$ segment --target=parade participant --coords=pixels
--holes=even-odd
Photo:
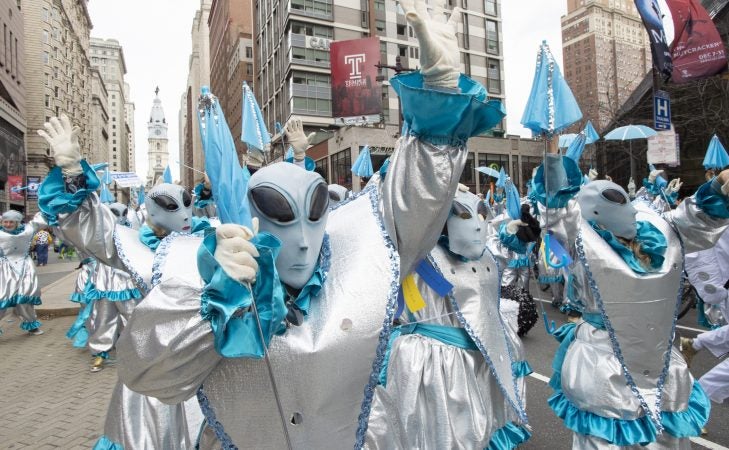
[[[216,215],[215,201],[213,197],[210,181],[206,174],[202,180],[196,184],[193,190],[194,196],[194,205],[193,212],[196,217],[215,217]]]
[[[371,448],[405,448],[433,449],[452,448],[475,449],[510,449],[526,441],[531,436],[524,424],[523,381],[517,386],[515,370],[526,362],[511,360],[520,343],[512,340],[502,321],[499,306],[500,276],[499,265],[487,247],[487,228],[485,204],[461,184],[452,204],[451,211],[438,243],[403,285],[403,298],[395,318],[398,322],[391,335],[384,363],[375,392],[366,443]],[[441,289],[442,283],[446,283],[449,288]]]
[[[93,309],[93,301],[90,295],[93,290],[93,278],[97,265],[97,261],[93,258],[81,254],[82,259],[76,269],[80,271],[76,279],[76,283],[69,299],[73,302],[79,304],[79,312],[75,321],[66,333],[66,337],[72,340],[74,348],[86,348],[88,343],[88,331],[86,323]]]
[[[695,339],[680,337],[680,349],[686,360],[689,365],[696,353],[703,349],[708,349],[716,358],[722,358],[729,354],[729,325],[724,325],[719,328],[699,334]],[[729,358],[719,363],[706,373],[699,379],[699,383],[711,400],[717,403],[724,403],[729,396]]]
[[[594,181],[580,188],[581,174],[571,159],[549,154],[534,180],[542,209],[540,216],[550,215],[551,249],[558,249],[556,241],[569,250],[559,257],[567,264],[569,255],[574,261],[568,268],[571,278],[570,288],[583,306],[582,322],[563,326],[553,334],[562,342],[553,363],[554,372],[549,384],[556,392],[549,400],[550,406],[573,433],[573,449],[639,448],[682,449],[690,447],[689,437],[699,435],[708,418],[709,402],[700,385],[694,381],[680,353],[672,347],[676,318],[676,295],[680,294],[684,251],[691,252],[712,246],[725,228],[729,214],[729,171],[722,173],[719,178],[700,187],[695,196],[687,199],[675,210],[661,216],[644,205],[631,205],[627,194],[619,185],[603,180]]]
[[[330,207],[334,207],[340,203],[344,201],[349,197],[349,193],[346,187],[336,184],[329,184],[328,187],[330,202]]]
[[[648,206],[658,213],[670,211],[672,207],[676,206],[679,191],[682,185],[679,177],[668,182],[666,180],[666,171],[653,169],[650,172],[648,177],[643,180],[643,186],[633,195],[634,199],[632,200],[633,204],[642,203]]]
[[[729,317],[729,302],[727,298],[727,289],[729,282],[729,231],[723,233],[716,245],[709,249],[686,255],[685,269],[689,281],[695,290],[697,302],[696,306],[699,325],[709,328],[717,328],[726,324]]]
[[[86,302],[93,302],[93,306],[85,327],[89,334],[87,344],[93,358],[90,369],[92,373],[101,371],[121,332],[128,321],[136,305],[142,299],[142,292],[134,284],[128,272],[102,263],[97,263],[91,282],[93,288],[88,291],[86,298]],[[117,226],[132,228],[128,216],[128,208],[123,204],[116,202],[108,205],[109,209],[115,217]]]
[[[40,329],[41,323],[37,319],[34,307],[41,304],[35,266],[29,253],[32,239],[35,233],[46,226],[41,217],[37,216],[28,224],[23,224],[23,216],[19,211],[9,210],[2,214],[2,219],[0,223],[0,320],[12,307],[17,316],[22,319],[20,328],[32,335],[40,335],[44,332]]]
[[[261,168],[249,178],[248,193],[252,215],[260,221],[261,232],[253,245],[245,240],[255,231],[226,223],[204,239],[195,268],[186,269],[182,276],[160,265],[161,278],[148,297],[139,305],[118,344],[118,353],[129,363],[119,368],[120,377],[133,389],[175,404],[197,393],[208,423],[201,437],[200,448],[238,447],[253,448],[336,448],[365,445],[365,438],[388,440],[390,436],[373,436],[367,431],[374,394],[394,319],[400,282],[437,242],[451,205],[442,199],[452,198],[465,163],[467,138],[495,125],[503,116],[500,104],[487,101],[485,89],[460,74],[455,25],[461,14],[455,11],[449,24],[430,21],[423,2],[406,2],[402,4],[419,37],[423,71],[399,76],[392,81],[402,100],[406,127],[385,177],[329,213],[328,190],[323,178],[294,164],[278,163]],[[309,145],[303,131],[287,137],[297,157]],[[213,97],[202,98],[204,107],[219,107]],[[237,281],[254,281],[252,294]],[[276,252],[275,267],[281,286],[270,266]],[[441,114],[446,104],[450,114]],[[172,244],[170,255],[178,250]]]
[[[101,204],[95,191],[101,183],[93,169],[81,156],[78,140],[78,128],[72,127],[68,117],[63,115],[59,118],[53,117],[38,133],[49,142],[57,167],[51,170],[39,189],[39,207],[52,226],[56,226],[61,237],[96,258],[99,262],[129,273],[137,288],[144,294],[149,290],[156,260],[164,260],[164,256],[157,251],[165,238],[172,233],[189,233],[202,231],[208,226],[207,221],[192,217],[192,198],[182,187],[174,184],[158,184],[146,194],[147,224],[137,231],[119,224],[113,212]],[[104,428],[104,433],[95,446],[96,450],[113,449],[160,448],[191,449],[186,425],[185,410],[182,405],[166,405],[156,400],[131,391],[118,381],[110,401]],[[181,261],[177,264],[186,265],[188,261]]]

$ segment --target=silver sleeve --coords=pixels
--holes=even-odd
[[[34,216],[32,220],[28,224],[32,229],[34,233],[42,229],[49,228],[48,222],[44,219],[42,212],[37,212]]]
[[[434,145],[409,135],[401,138],[382,184],[382,210],[386,229],[396,246],[400,256],[401,272],[401,280],[411,272],[417,262],[421,260],[436,244],[447,218],[467,156],[466,148],[447,145]]]
[[[665,214],[664,217],[672,223],[675,230],[679,233],[684,244],[685,253],[691,253],[707,249],[713,247],[726,229],[729,224],[729,220],[711,217],[700,209],[696,203],[695,197],[691,196],[683,200],[677,208]]]
[[[214,337],[209,322],[199,314],[201,289],[181,284],[173,279],[161,283],[139,304],[117,343],[118,360],[124,362],[117,367],[119,379],[133,391],[156,398],[165,403],[174,404],[192,397],[203,382],[221,359],[214,347]]]
[[[540,203],[539,206],[539,221],[543,231],[542,238],[547,230],[560,241],[567,251],[574,257],[573,248],[579,230],[581,219],[581,212],[577,200],[573,198],[567,204],[564,208],[552,208],[548,209]]]
[[[116,218],[110,210],[101,204],[97,195],[93,193],[72,213],[59,215],[57,229],[60,233],[62,238],[72,243],[74,247],[94,257],[104,264],[123,270],[127,270],[118,255],[114,242],[114,229],[116,225]]]

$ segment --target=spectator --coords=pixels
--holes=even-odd
[[[49,232],[45,229],[41,229],[34,235],[33,239],[33,243],[37,257],[37,266],[43,266],[47,265],[48,257],[48,251],[49,247],[52,243],[52,238]]]

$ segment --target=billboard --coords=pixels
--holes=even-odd
[[[665,31],[662,19],[663,15],[658,0],[635,0],[635,4],[644,25],[649,35],[653,64],[654,68],[661,74],[664,80],[668,80],[671,76],[673,72],[673,65],[672,56],[669,48]]]
[[[674,38],[671,48],[673,63],[672,81],[676,83],[682,83],[715,75],[725,70],[727,66],[727,55],[720,35],[710,16],[697,0],[666,0],[672,20],[674,29]]]
[[[7,182],[10,174],[19,174],[24,172],[24,142],[23,133],[21,132],[4,119],[0,118],[0,182]]]
[[[342,118],[372,115],[379,115],[382,110],[381,88],[376,79],[378,72],[376,65],[380,62],[380,49],[379,38],[372,37],[354,40],[331,42],[330,47],[332,111],[334,118]]]
[[[24,201],[23,176],[19,175],[8,175],[7,178],[6,190],[8,193],[8,198],[12,201]]]
[[[26,196],[28,200],[37,200],[38,196],[38,190],[40,185],[42,181],[42,178],[38,176],[27,176],[27,183]]]

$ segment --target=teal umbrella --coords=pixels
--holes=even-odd
[[[558,144],[559,148],[566,148],[570,146],[577,136],[577,134],[573,133],[569,133],[571,134],[564,134],[559,136],[559,140]]]
[[[360,152],[351,169],[352,173],[357,176],[362,177],[368,178],[372,176],[374,172],[370,152],[369,146],[364,146]]]
[[[592,144],[596,142],[600,139],[600,136],[595,129],[592,124],[591,121],[588,120],[587,124],[583,130],[586,136],[586,144]]]
[[[704,168],[708,170],[711,169],[721,170],[725,167],[729,166],[729,156],[720,141],[716,133],[712,138],[708,147],[703,163]]]
[[[611,131],[604,136],[604,140],[618,140],[622,141],[629,140],[630,177],[636,179],[634,159],[632,152],[632,140],[637,139],[646,139],[657,134],[655,130],[643,125],[629,125],[625,126],[619,127]]]

